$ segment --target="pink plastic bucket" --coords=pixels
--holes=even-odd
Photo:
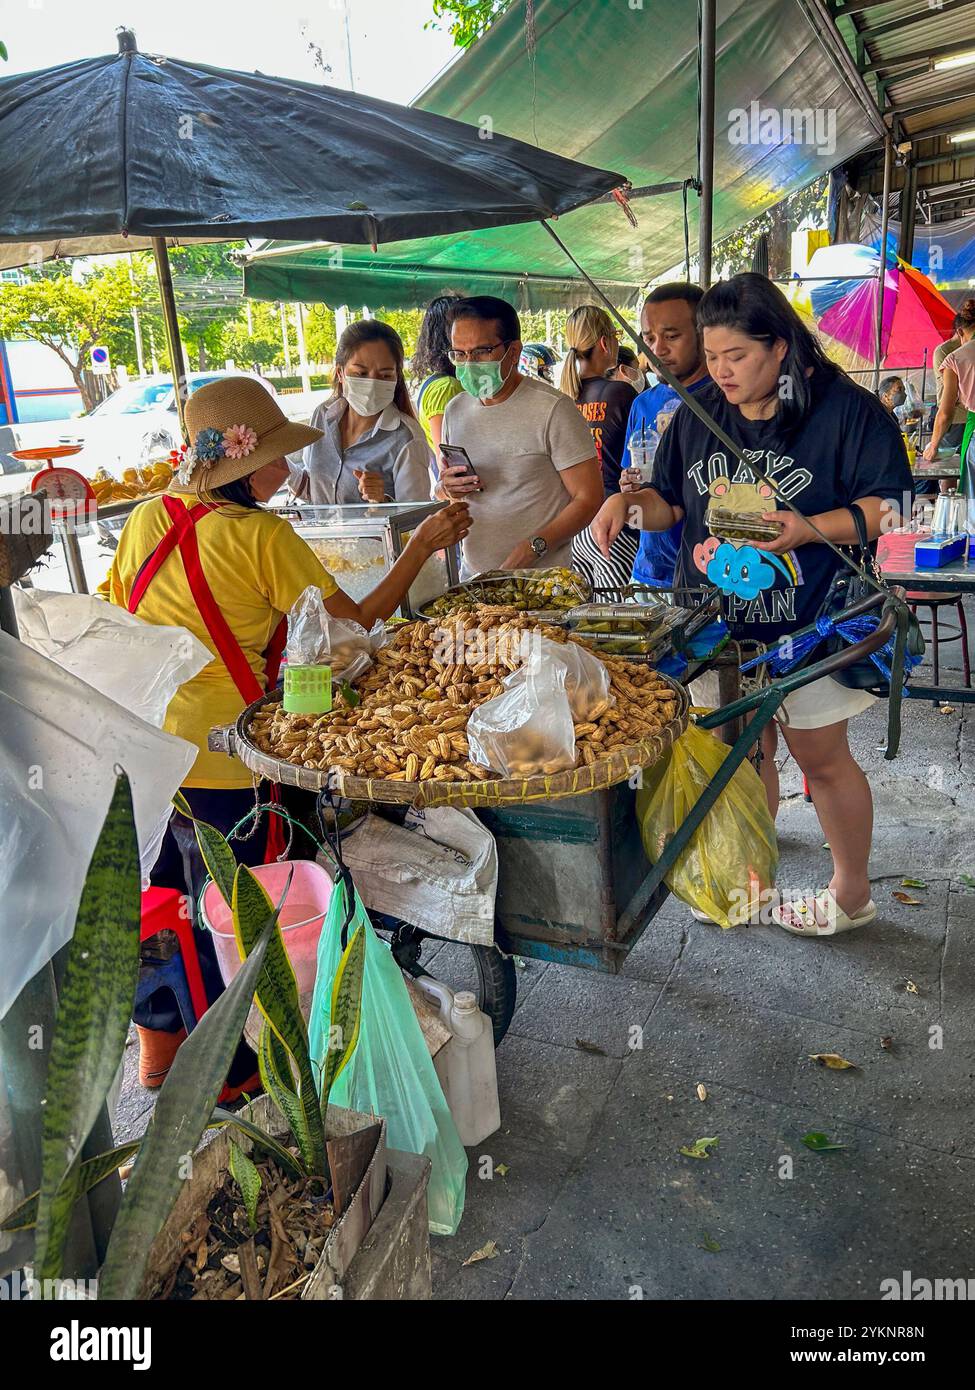
[[[294,876],[280,915],[279,921],[285,946],[296,975],[300,995],[310,995],[314,988],[319,939],[332,892],[332,880],[317,862],[304,860],[261,865],[252,870],[275,905],[286,887],[289,872],[294,869]],[[233,931],[232,914],[215,883],[210,882],[204,891],[201,902],[202,919],[212,934],[220,971],[225,984],[229,983],[242,965]]]

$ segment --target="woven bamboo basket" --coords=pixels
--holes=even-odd
[[[646,767],[658,762],[688,726],[689,697],[685,689],[665,676],[658,676],[672,688],[676,702],[675,716],[651,737],[632,744],[617,746],[609,755],[590,764],[557,773],[512,779],[498,778],[465,782],[430,779],[420,782],[355,777],[336,771],[303,767],[260,751],[247,737],[250,724],[257,710],[280,699],[280,692],[271,692],[244,710],[225,738],[214,740],[211,745],[228,751],[254,773],[272,782],[318,792],[329,787],[335,795],[349,799],[430,807],[446,805],[479,807],[552,800],[591,793],[627,780],[635,767]]]

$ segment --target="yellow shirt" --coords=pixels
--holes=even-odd
[[[201,564],[214,598],[263,689],[265,682],[263,654],[279,622],[306,588],[317,585],[326,599],[338,589],[336,583],[286,519],[264,511],[227,504],[203,516],[196,527]],[[184,784],[189,787],[238,788],[251,785],[253,774],[238,761],[206,750],[209,728],[234,722],[245,704],[215,648],[190,591],[178,549],[167,558],[147,588],[136,614],[143,620],[160,625],[185,627],[214,653],[214,660],[176,692],[167,712],[164,729],[195,744],[201,750]],[[110,572],[98,592],[125,608],[139,570],[171,524],[159,497],[135,507],[124,526]]]

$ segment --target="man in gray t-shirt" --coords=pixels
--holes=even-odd
[[[464,393],[449,401],[444,414],[442,442],[464,447],[474,468],[474,478],[457,466],[440,468],[440,493],[469,503],[472,526],[463,546],[464,575],[500,568],[532,568],[570,564],[572,537],[586,528],[603,501],[603,483],[589,427],[571,399],[541,381],[522,376],[516,368],[521,351],[520,325],[514,307],[499,298],[483,296],[458,301],[451,314],[452,355]]]

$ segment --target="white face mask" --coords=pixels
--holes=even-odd
[[[360,416],[368,417],[378,414],[393,402],[397,382],[363,377],[345,377],[342,384],[343,394],[351,409]]]

